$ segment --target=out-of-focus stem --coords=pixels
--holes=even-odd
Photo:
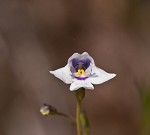
[[[81,103],[77,101],[76,112],[76,121],[77,131],[77,135],[81,135],[81,126],[80,119],[81,107]]]
[[[81,112],[80,117],[81,124],[82,130],[83,135],[89,135],[89,124],[87,116],[85,112]]]
[[[57,114],[55,114],[66,118],[71,122],[71,123],[75,125],[76,124],[75,119],[71,116],[61,112],[57,112]]]

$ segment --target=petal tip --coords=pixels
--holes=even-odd
[[[94,86],[89,89],[87,90],[94,90]]]
[[[94,87],[90,88],[84,88],[87,90],[94,90]],[[70,88],[70,91],[74,91],[79,89],[76,89]]]
[[[69,89],[70,91],[74,91],[77,90],[70,87]]]
[[[82,55],[90,55],[86,52],[83,52]]]
[[[50,74],[54,74],[53,71],[49,71]]]
[[[112,76],[112,78],[116,77],[117,74],[113,73]]]

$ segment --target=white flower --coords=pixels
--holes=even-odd
[[[92,57],[86,52],[85,52],[81,54],[75,53],[68,59],[68,62],[66,66],[61,68],[54,71],[50,71],[51,75],[52,74],[61,80],[65,83],[67,84],[71,84],[70,86],[70,90],[72,91],[76,90],[80,88],[90,89],[94,89],[93,85],[91,84],[101,84],[115,77],[117,75],[113,73],[108,73],[101,69],[95,66],[95,63]]]

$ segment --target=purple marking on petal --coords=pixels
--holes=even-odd
[[[78,80],[85,80],[90,77],[74,77]]]
[[[71,60],[72,64],[73,67],[76,68],[78,64],[79,59],[77,58],[75,58]]]
[[[83,65],[85,68],[86,69],[89,67],[91,62],[90,59],[86,58],[82,58],[80,61],[82,64],[83,62]]]
[[[87,80],[85,79],[89,78],[89,76],[83,77],[77,77],[72,74],[69,76],[72,76],[72,78],[76,78],[78,80]]]
[[[71,73],[75,73],[76,71],[74,67],[72,65],[70,68]]]
[[[72,64],[72,67],[77,71],[79,70],[77,69],[82,69],[86,70],[90,65],[91,61],[90,59],[81,57],[82,58],[75,58],[71,60]]]

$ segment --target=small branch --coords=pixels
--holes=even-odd
[[[55,114],[66,118],[74,125],[76,124],[75,119],[71,116],[61,112],[58,112]]]
[[[58,112],[56,108],[46,103],[45,104],[44,103],[40,109],[40,113],[44,116],[57,115],[62,116],[68,119],[68,121],[69,119],[72,124],[75,124],[75,119],[71,116],[61,112]]]

